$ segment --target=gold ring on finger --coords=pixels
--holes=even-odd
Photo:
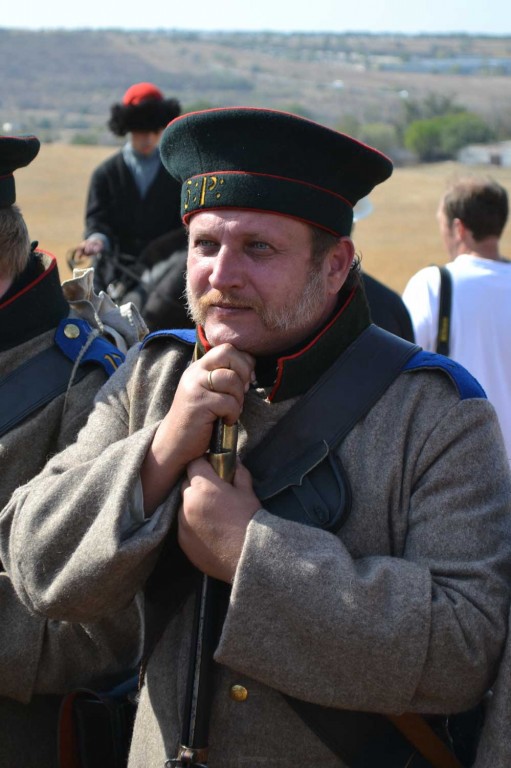
[[[214,386],[212,378],[213,370],[210,370],[208,373],[207,380],[208,386],[211,392],[216,392],[216,390]]]

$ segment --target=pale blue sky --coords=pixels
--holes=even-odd
[[[491,3],[486,0],[428,0],[424,2],[396,0],[311,0],[206,0],[128,0],[122,4],[101,0],[26,0],[22,2],[4,3],[0,15],[0,27],[16,27],[30,29],[81,28],[168,29],[225,30],[320,31],[344,32],[351,31],[421,33],[444,33],[455,32],[511,35],[511,3],[499,1]]]

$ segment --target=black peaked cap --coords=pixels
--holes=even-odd
[[[172,121],[164,131],[160,145],[162,161],[168,172],[182,184],[181,213],[185,221],[195,212],[217,208],[239,208],[276,213],[301,220],[340,236],[350,234],[355,203],[392,174],[392,161],[377,150],[343,134],[306,119],[288,113],[258,108],[235,107],[208,110],[186,114]]]
[[[0,207],[8,207],[14,204],[16,199],[14,176],[13,175],[14,171],[18,169],[26,166],[37,156],[40,146],[40,141],[34,136],[0,136]]]

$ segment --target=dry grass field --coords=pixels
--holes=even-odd
[[[354,237],[365,270],[401,293],[410,276],[422,267],[432,263],[441,263],[446,261],[436,223],[435,215],[439,199],[448,181],[457,175],[469,173],[489,173],[489,168],[469,168],[453,163],[397,168],[390,180],[375,189],[370,198],[374,206],[373,213],[357,225]],[[26,218],[32,239],[38,239],[41,247],[54,253],[58,258],[63,279],[69,275],[65,257],[68,250],[79,242],[82,236],[85,199],[89,177],[95,166],[115,150],[111,147],[72,146],[63,144],[44,144],[32,165],[16,174],[17,200]],[[492,167],[490,174],[511,191],[511,169]],[[506,255],[511,255],[511,227],[504,233],[503,250]]]

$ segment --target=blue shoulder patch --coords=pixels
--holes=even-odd
[[[85,320],[65,318],[60,322],[55,334],[54,341],[65,356],[73,362],[77,360],[93,329]],[[115,345],[99,335],[92,342],[80,359],[80,365],[87,363],[95,363],[102,366],[107,376],[111,376],[120,365],[124,362],[125,356]]]
[[[486,394],[477,380],[462,366],[451,359],[439,354],[420,350],[407,361],[403,368],[403,371],[411,371],[424,369],[439,370],[447,374],[456,388],[461,399],[482,398],[486,398]]]
[[[170,338],[176,339],[186,344],[195,345],[196,341],[196,329],[171,329],[167,330],[158,330],[147,335],[144,339],[141,345],[141,350],[149,343],[155,339]]]

